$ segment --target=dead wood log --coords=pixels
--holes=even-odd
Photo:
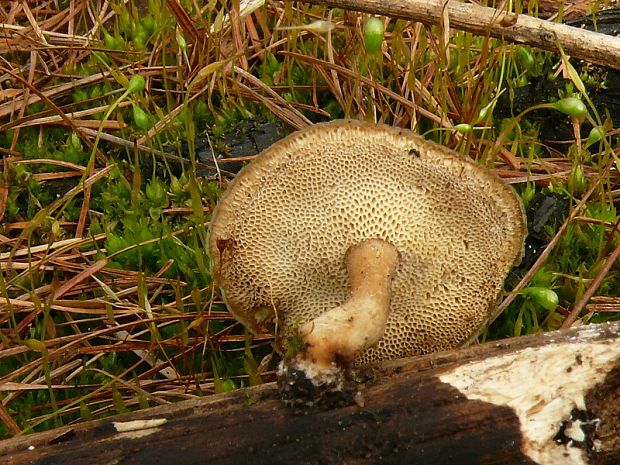
[[[560,44],[568,55],[602,66],[620,69],[620,38],[593,32],[566,25],[543,20],[523,14],[516,14],[470,3],[464,3],[453,0],[304,0],[309,3],[322,5],[354,11],[358,11],[415,21],[430,25],[441,24],[444,13],[450,27],[484,36],[488,34],[492,37],[503,39],[510,42],[531,45],[541,49],[558,52]]]
[[[282,405],[274,384],[174,404],[2,441],[0,445],[0,463],[7,465],[36,464],[150,464],[328,464],[523,465],[617,465],[620,461],[620,322],[495,342],[461,350],[388,362],[375,367],[374,378],[363,390],[364,404],[328,410],[296,412]]]

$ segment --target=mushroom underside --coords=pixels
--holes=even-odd
[[[525,229],[523,207],[513,190],[485,169],[447,149],[424,140],[410,132],[366,123],[348,121],[318,125],[295,134],[269,148],[239,174],[220,201],[211,222],[209,256],[230,310],[253,330],[260,331],[266,315],[273,316],[279,329],[278,340],[283,347],[290,337],[300,336],[306,349],[301,361],[311,361],[325,370],[335,362],[358,364],[457,347],[485,323],[488,312],[497,302],[506,273],[521,259]],[[357,254],[362,266],[352,270]]]

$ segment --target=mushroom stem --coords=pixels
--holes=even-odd
[[[397,249],[391,244],[381,239],[369,239],[350,247],[345,258],[351,286],[349,299],[341,305],[330,310],[300,327],[300,334],[306,350],[300,355],[301,359],[310,364],[318,371],[333,368],[335,364],[352,362],[357,354],[378,342],[383,335],[390,309],[391,293],[391,284],[400,259]]]

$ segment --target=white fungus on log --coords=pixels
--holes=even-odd
[[[551,344],[545,347],[523,349],[517,353],[499,356],[463,365],[440,376],[441,381],[450,384],[471,400],[478,400],[512,408],[519,418],[523,436],[522,451],[539,465],[588,465],[583,445],[586,439],[585,422],[573,417],[576,410],[587,416],[586,393],[603,381],[605,377],[620,360],[620,340],[610,340],[603,342],[583,342]],[[594,418],[589,421],[594,430],[600,421]],[[595,440],[590,447],[596,449],[600,445]],[[560,433],[569,441],[558,440]]]

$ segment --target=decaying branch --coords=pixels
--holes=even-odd
[[[520,15],[470,3],[464,3],[453,0],[308,0],[308,3],[327,5],[331,7],[394,17],[416,21],[431,25],[440,23],[445,10],[449,19],[449,27],[481,35],[488,35],[514,43],[527,44],[546,50],[558,52],[560,45],[568,55],[596,64],[620,70],[620,38],[593,32],[566,25],[535,18],[524,14]]]
[[[323,410],[294,411],[282,405],[276,386],[266,385],[197,400],[193,400],[7,440],[0,443],[0,463],[8,465],[35,464],[195,464],[350,464],[517,465],[610,465],[620,463],[620,322],[496,342],[456,351],[394,361],[375,367],[374,378],[365,385],[359,405]]]

